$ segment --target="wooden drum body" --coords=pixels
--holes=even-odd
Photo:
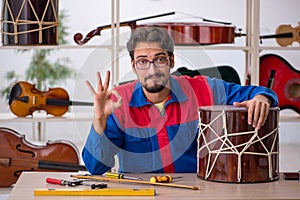
[[[239,108],[231,106],[205,106],[199,108],[199,124],[198,147],[197,157],[198,161],[197,173],[198,177],[206,180],[237,183],[240,182],[248,183],[255,182],[267,182],[279,179],[279,151],[278,132],[279,108],[270,108],[270,112],[264,126],[257,132],[252,126],[248,125],[247,120],[248,115],[246,108]]]
[[[2,13],[1,19],[2,41],[3,45],[57,45],[58,43],[58,0],[3,0]]]

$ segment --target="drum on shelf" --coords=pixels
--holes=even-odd
[[[2,44],[5,45],[58,45],[58,0],[3,0],[1,21],[2,39]]]
[[[197,176],[205,180],[237,183],[242,182],[246,183],[257,182],[265,182],[279,180],[279,151],[278,132],[279,108],[270,108],[270,112],[264,126],[258,131],[247,123],[247,109],[230,106],[205,106],[199,108],[199,123],[198,146],[197,158],[198,163],[197,170]]]

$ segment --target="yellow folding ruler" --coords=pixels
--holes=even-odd
[[[37,196],[155,196],[155,189],[141,189],[121,188],[110,188],[98,189],[94,189],[66,188],[48,188],[42,189],[44,188],[40,189],[35,189],[34,191],[34,195]]]

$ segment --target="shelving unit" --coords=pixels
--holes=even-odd
[[[81,45],[83,46],[75,45],[67,45],[49,46],[43,45],[45,46],[1,46],[0,48],[4,50],[11,50],[34,49],[80,49],[88,49],[103,48],[110,49],[112,48],[111,45]]]
[[[222,50],[220,51],[231,50],[241,51],[245,52],[245,65],[247,69],[251,69],[251,83],[258,86],[259,80],[259,61],[260,53],[265,50],[278,50],[299,51],[300,48],[296,47],[263,46],[261,46],[259,42],[260,40],[259,36],[260,34],[259,28],[260,22],[260,0],[245,0],[246,24],[246,34],[245,45],[241,46],[232,45],[228,45],[194,46],[177,46],[174,48],[181,50],[187,49],[188,50],[196,50],[200,48],[204,50]],[[126,48],[119,45],[119,40],[118,35],[120,27],[120,0],[111,0],[111,24],[117,24],[116,28],[111,28],[111,37],[112,35],[111,45],[81,45],[83,46],[75,45],[47,46],[1,46],[0,49],[6,50],[13,49],[80,49],[89,49],[104,48],[110,50],[113,58],[118,58],[120,50]],[[114,85],[118,84],[119,76],[119,60],[117,59],[112,64],[112,84]],[[288,120],[289,117],[284,117],[284,121]],[[298,119],[293,117],[293,120]]]
[[[239,45],[234,44],[224,45],[191,46],[175,46],[175,50],[189,50],[196,51],[200,49],[207,51],[235,51],[245,53],[245,64],[246,68],[245,72],[248,73],[247,69],[250,69],[251,77],[251,83],[258,86],[259,80],[259,60],[260,54],[264,51],[299,51],[300,47],[264,46],[260,44],[260,10],[263,9],[260,5],[261,1],[259,0],[245,0],[245,13],[246,28],[245,45]],[[88,49],[108,49],[111,53],[111,58],[118,58],[121,50],[125,49],[125,46],[119,45],[120,13],[120,0],[111,0],[111,24],[117,24],[116,28],[111,28],[111,45],[92,45],[86,44],[81,46],[77,45],[44,46],[0,46],[0,50],[32,49],[61,49],[74,50],[78,51]],[[32,131],[35,127],[34,124],[41,121],[45,125],[47,122],[47,126],[54,124],[66,124],[70,127],[74,121],[89,126],[90,124],[93,113],[68,113],[61,117],[55,117],[40,115],[36,115],[33,117],[19,118],[9,113],[0,113],[0,124],[5,125],[6,123],[10,124],[15,123],[28,123],[29,127],[32,123]],[[296,113],[288,113],[284,112],[284,114],[280,114],[280,123],[291,123],[295,124],[300,122],[300,115]],[[116,85],[119,79],[119,61],[118,59],[112,63],[111,77],[112,85]],[[84,127],[84,130],[88,131],[88,128]],[[31,133],[36,135],[35,130]],[[290,149],[286,150],[295,149],[289,146]],[[47,137],[49,135],[47,130]]]

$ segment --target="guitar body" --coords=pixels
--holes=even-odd
[[[272,54],[263,55],[260,59],[260,74],[259,85],[268,87],[272,89],[276,93],[278,97],[280,109],[286,109],[288,108],[293,110],[300,114],[300,72],[291,66],[286,60],[281,57],[277,55]]]

